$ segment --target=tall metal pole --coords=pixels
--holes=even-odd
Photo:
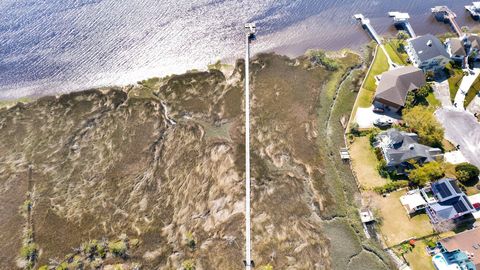
[[[249,85],[249,71],[250,41],[250,36],[251,34],[247,31],[245,40],[246,40],[245,67],[245,132],[245,175],[246,179],[245,188],[246,195],[245,202],[245,228],[246,232],[245,247],[245,264],[246,270],[252,269],[251,261],[251,241],[250,232],[251,228],[250,219],[250,157],[250,108]]]

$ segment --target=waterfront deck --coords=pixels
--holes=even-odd
[[[431,10],[435,17],[440,21],[448,22],[459,37],[460,37],[464,34],[463,33],[460,27],[457,23],[455,19],[457,15],[446,6],[437,6],[431,9]]]
[[[410,17],[408,13],[404,13],[393,11],[395,12],[389,12],[388,15],[394,19],[394,24],[400,26],[413,38],[417,37],[411,25],[408,20],[410,19]]]

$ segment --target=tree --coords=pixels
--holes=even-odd
[[[430,84],[426,84],[415,91],[409,91],[407,95],[405,107],[407,108],[411,108],[415,106],[420,105],[427,106],[428,104],[427,97],[433,90]]]
[[[408,177],[411,182],[419,186],[423,186],[429,182],[439,179],[443,177],[445,173],[445,168],[440,162],[432,161],[421,166],[417,164],[414,165],[415,168],[409,171]]]
[[[435,147],[441,147],[444,136],[444,129],[440,124],[435,118],[431,110],[424,106],[417,106],[405,109],[403,113],[403,118],[408,127],[410,131],[415,132],[419,135],[419,141],[420,143]]]
[[[406,40],[409,36],[406,31],[401,30],[399,31],[398,31],[397,35],[397,39],[402,40],[400,41]]]
[[[259,268],[261,270],[273,270],[273,266],[270,264],[266,264],[268,265],[264,265]]]
[[[478,179],[479,173],[480,175],[480,170],[475,166],[471,164],[467,163],[460,163],[462,164],[458,164],[455,168],[456,175],[458,180],[463,183],[473,180]]]

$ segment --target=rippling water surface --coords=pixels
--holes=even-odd
[[[257,21],[259,36],[253,52],[274,51],[294,56],[302,53],[309,48],[339,49],[347,47],[358,48],[370,39],[352,18],[352,14],[361,12],[370,18],[379,33],[393,32],[392,21],[385,13],[392,10],[407,11],[412,17],[411,22],[417,34],[432,32],[436,33],[449,30],[448,26],[434,21],[429,10],[432,6],[448,4],[457,14],[459,24],[473,26],[480,23],[473,21],[462,7],[470,1],[454,0],[297,0],[269,0],[259,1],[205,0],[199,1],[180,0],[0,0],[0,99],[7,99],[23,96],[61,93],[99,86],[128,84],[145,78],[183,72],[188,69],[201,68],[220,59],[234,59],[243,55],[243,43],[242,28],[245,21]]]

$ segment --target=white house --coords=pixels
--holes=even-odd
[[[435,71],[443,69],[450,61],[450,55],[448,54],[444,45],[438,38],[430,34],[425,35],[414,38],[408,39],[407,42],[406,51],[413,65],[423,70],[424,72],[429,71]]]

